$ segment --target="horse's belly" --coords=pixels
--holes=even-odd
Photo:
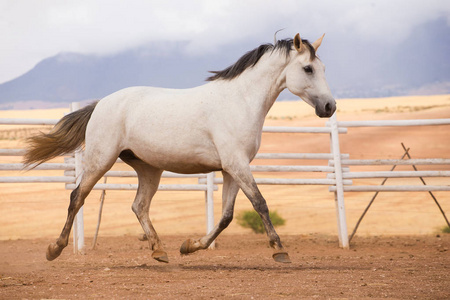
[[[175,145],[158,145],[157,143],[153,143],[146,145],[141,141],[139,147],[130,147],[136,156],[150,165],[156,168],[178,173],[190,174],[199,173],[203,173],[220,170],[222,169],[220,159],[214,148],[195,145]]]
[[[151,157],[147,157],[143,159],[147,163],[157,168],[177,173],[187,174],[202,173],[207,173],[213,171],[217,171],[222,169],[221,166],[220,161],[215,161],[211,159],[207,159],[201,158],[195,156],[183,157],[178,156],[160,155],[156,154]]]

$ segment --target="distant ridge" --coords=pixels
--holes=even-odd
[[[65,107],[72,101],[90,101],[101,98],[124,87],[142,85],[175,88],[187,88],[205,84],[204,79],[209,76],[208,70],[221,70],[233,63],[246,52],[264,42],[247,41],[224,47],[217,52],[205,54],[201,56],[190,54],[186,49],[187,41],[155,43],[108,56],[102,56],[73,53],[62,53],[43,60],[27,73],[13,80],[0,84],[0,109],[19,109]],[[443,18],[423,26],[409,38],[396,46],[374,44],[369,41],[363,42],[356,47],[352,47],[353,41],[347,41],[345,36],[327,36],[318,54],[327,66],[326,75],[335,98],[367,98],[406,95],[450,94],[450,60],[447,55],[450,51],[450,28]],[[280,95],[279,100],[297,100],[295,96],[286,91]]]

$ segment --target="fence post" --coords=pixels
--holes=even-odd
[[[83,206],[82,206],[75,217],[73,225],[73,232],[74,252],[75,254],[84,252],[84,245],[85,247],[84,238],[84,223]],[[78,186],[81,180],[82,170],[82,150],[77,150],[74,155],[75,159],[75,168],[76,186]],[[78,102],[72,102],[70,108],[71,112],[78,110],[80,106]]]
[[[338,127],[337,122],[336,113],[330,118],[331,130],[331,150],[333,155],[336,181],[336,185],[335,200],[337,220],[339,243],[340,247],[347,249],[349,248],[349,243],[347,227],[345,207],[344,198],[344,194],[342,172],[341,157],[340,148]]]
[[[205,193],[206,207],[206,222],[207,234],[208,234],[213,230],[214,226],[214,200],[213,196],[214,190],[214,184],[215,172],[212,172],[207,174],[207,189]],[[213,241],[209,247],[210,249],[214,249],[215,247],[215,241]]]

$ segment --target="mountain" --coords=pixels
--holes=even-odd
[[[201,56],[188,54],[186,49],[187,41],[155,43],[108,56],[102,56],[71,53],[63,53],[43,60],[27,73],[15,79],[0,85],[0,109],[43,107],[65,107],[69,102],[99,99],[124,87],[140,85],[157,86],[172,88],[187,88],[201,85],[209,74],[207,70],[221,70],[233,63],[246,52],[258,46],[261,42],[247,40]],[[416,94],[439,94],[450,93],[450,61],[447,56],[450,51],[450,28],[444,18],[423,25],[407,39],[399,43],[385,42],[360,41],[356,44],[349,35],[327,37],[318,53],[327,67],[326,75],[335,98],[376,97]],[[298,98],[286,91],[280,95],[279,100],[290,100]]]
[[[206,64],[208,60],[201,57],[187,57],[174,53],[155,55],[145,49],[137,49],[110,56],[104,56],[86,55],[74,53],[63,53],[43,60],[27,73],[13,80],[0,85],[0,106],[10,106],[16,103],[42,101],[57,104],[93,99],[98,99],[127,86],[146,85],[179,88],[186,88],[201,84],[208,74]]]

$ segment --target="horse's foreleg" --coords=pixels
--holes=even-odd
[[[274,228],[269,216],[269,212],[267,204],[258,187],[257,186],[253,176],[248,165],[237,168],[232,168],[229,172],[230,174],[248,198],[262,219],[266,232],[269,238],[270,245],[274,250],[273,256],[274,260],[278,262],[289,263],[290,261],[288,254],[283,247],[280,239]]]
[[[158,188],[162,171],[160,170],[155,170],[150,167],[135,167],[136,172],[137,170],[139,181],[139,185],[135,200],[134,201],[132,207],[133,212],[135,213],[148,239],[150,247],[153,251],[152,256],[155,260],[167,263],[169,262],[167,254],[164,250],[161,242],[153,226],[149,216],[149,210],[152,199]]]
[[[207,249],[210,245],[225,228],[232,222],[233,216],[234,207],[236,196],[239,190],[239,187],[230,175],[223,171],[223,181],[224,179],[222,197],[223,199],[222,216],[218,224],[214,228],[214,229],[205,236],[199,240],[195,240],[189,239],[184,242],[179,251],[183,254],[188,254],[196,251],[202,249]]]

